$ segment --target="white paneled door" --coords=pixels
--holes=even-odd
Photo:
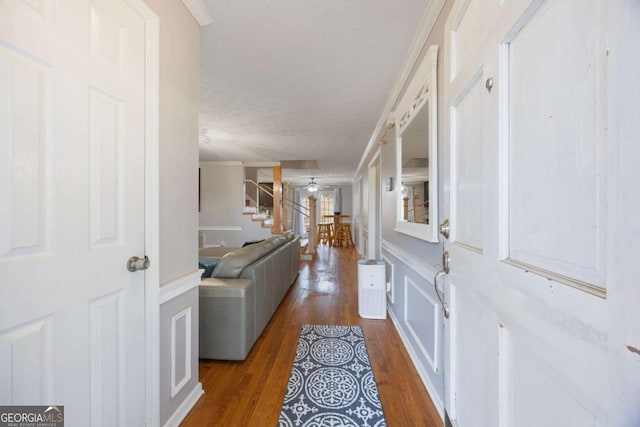
[[[640,252],[637,222],[640,209],[637,184],[640,180],[637,119],[629,120],[628,110],[637,111],[640,46],[640,6],[634,1],[568,0],[456,0],[446,25],[444,88],[450,155],[445,181],[445,218],[450,218],[451,233],[444,245],[450,256],[450,273],[445,280],[446,300],[452,312],[446,324],[445,404],[449,416],[458,427],[567,426],[628,426],[640,424],[638,397],[640,375],[638,305],[640,298],[636,266]]]
[[[0,0],[0,397],[0,404],[64,405],[68,426],[145,425],[145,272],[129,272],[125,265],[130,256],[145,254],[145,150],[145,21],[127,2],[107,0]]]

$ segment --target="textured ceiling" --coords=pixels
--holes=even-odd
[[[283,168],[283,179],[293,183],[307,183],[312,175],[321,184],[350,183],[359,161],[375,127],[428,4],[426,0],[203,0],[213,18],[213,23],[201,29],[201,82],[200,161],[281,161],[304,160],[318,161],[313,169]]]

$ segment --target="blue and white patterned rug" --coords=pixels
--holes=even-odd
[[[383,427],[386,423],[369,360],[362,329],[358,326],[315,325],[302,325],[295,357],[278,422],[279,427],[364,426],[369,427]]]

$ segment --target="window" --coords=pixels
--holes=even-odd
[[[320,211],[319,215],[318,222],[324,222],[330,219],[323,217],[326,215],[333,215],[334,209],[334,195],[330,193],[328,194],[320,194],[319,199],[319,205]],[[330,221],[334,221],[331,218]]]
[[[309,199],[310,195],[306,194],[302,196],[302,205],[305,207],[304,212],[309,213],[310,211],[310,201]],[[304,216],[303,215],[304,221],[305,230],[308,231],[308,226],[310,221],[310,217],[308,215]]]
[[[317,195],[318,200],[317,205],[318,209],[318,213],[317,220],[318,223],[327,221],[328,219],[324,219],[324,215],[333,215],[334,209],[334,197],[333,193],[321,193]],[[305,194],[302,198],[302,204],[305,208],[305,212],[309,212],[310,202],[309,200],[310,194]],[[304,220],[305,230],[308,226],[310,221],[308,216],[304,216]]]

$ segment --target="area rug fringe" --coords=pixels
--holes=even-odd
[[[387,426],[365,344],[362,329],[358,326],[324,325],[304,324],[302,328],[278,422],[278,427],[296,427],[347,426],[378,427]]]

